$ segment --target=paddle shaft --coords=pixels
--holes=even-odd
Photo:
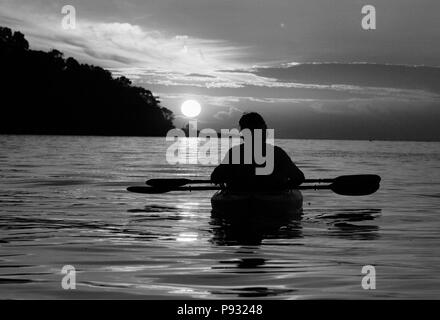
[[[293,185],[289,187],[290,189],[307,190],[316,190],[329,189],[338,194],[354,196],[359,195],[369,195],[379,190],[380,176],[369,174],[371,175],[356,175],[342,176],[332,179],[310,179],[305,181],[309,182],[313,182],[317,183],[330,182],[332,183],[328,185],[323,185],[299,186]],[[145,186],[141,187],[129,187],[128,190],[132,192],[145,193],[165,193],[171,191],[193,191],[216,190],[222,190],[222,188],[218,186],[207,186],[185,187],[185,185],[195,183],[210,183],[209,180],[172,179],[153,179],[146,182],[151,185],[149,187]]]
[[[306,180],[302,183],[330,183],[334,182],[335,179],[333,178],[329,179],[304,179]],[[189,180],[186,182],[192,184],[196,184],[213,183],[209,180],[196,180],[186,179]]]
[[[129,187],[128,191],[134,192],[145,193],[150,190],[152,191],[154,190],[161,191],[158,193],[164,193],[172,191],[219,191],[225,189],[218,186],[197,186],[193,187],[189,186],[183,187],[175,187],[170,190],[151,187],[145,186]],[[300,190],[310,190],[327,189],[331,189],[333,185],[315,185],[311,186],[299,186],[292,189]],[[245,192],[246,190],[242,191]]]
[[[222,188],[213,186],[204,186],[202,187],[199,186],[195,187],[178,187],[173,189],[172,191],[205,191],[222,190]],[[315,185],[313,186],[299,186],[294,188],[294,189],[301,190],[312,190],[327,189],[331,189],[331,185]],[[246,192],[246,189],[245,191],[242,192]]]
[[[211,180],[202,180],[196,179],[198,180],[187,179],[181,178],[183,179],[174,179],[170,178],[172,179],[151,179],[147,181],[146,180],[146,184],[156,187],[163,187],[161,188],[170,187],[182,187],[188,184],[212,184]],[[307,179],[302,183],[331,183],[335,181],[335,179]]]

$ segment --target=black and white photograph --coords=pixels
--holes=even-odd
[[[230,316],[258,319],[270,316],[264,302],[302,300],[437,300],[440,296],[440,1],[433,0],[0,0],[0,300],[150,300],[181,301],[166,309],[178,319]]]

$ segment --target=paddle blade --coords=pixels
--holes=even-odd
[[[147,184],[153,187],[158,188],[172,189],[174,188],[183,186],[191,182],[191,180],[182,178],[180,179],[151,179],[145,182]]]
[[[330,189],[334,192],[341,195],[352,196],[360,196],[369,195],[375,193],[379,189],[381,180],[380,176],[374,175],[355,175],[351,176],[343,176],[336,178],[334,182],[330,185]]]
[[[371,185],[375,185],[380,183],[381,179],[381,177],[377,175],[369,174],[365,174],[361,175],[350,175],[340,176],[334,179],[334,183],[336,183],[339,185]]]
[[[132,186],[127,188],[127,191],[136,193],[149,194],[156,194],[165,193],[171,191],[170,189],[166,189],[153,187],[147,186]]]

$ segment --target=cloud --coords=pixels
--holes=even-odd
[[[158,72],[154,70],[136,70],[136,76],[141,84],[147,86],[161,86],[191,89],[199,88],[200,90],[223,89],[235,96],[237,91],[247,92],[249,96],[263,98],[282,97],[294,100],[308,98],[320,99],[333,97],[342,99],[353,98],[389,97],[397,99],[404,99],[415,102],[428,100],[435,101],[440,101],[440,84],[440,68],[430,67],[357,64],[308,64],[287,63],[274,67],[251,67],[247,69],[238,69],[234,71],[217,70],[208,74],[188,74],[173,72]],[[128,70],[114,70],[115,74],[131,75]]]
[[[220,120],[224,120],[228,118],[236,117],[237,113],[243,114],[243,111],[235,107],[229,107],[228,110],[224,111],[225,110],[219,111],[213,115],[213,118]]]
[[[278,67],[266,68],[259,68],[255,69],[255,74],[264,77],[275,78],[278,82],[282,82],[288,84],[294,82],[310,85],[313,84],[338,86],[345,85],[367,87],[372,87],[393,88],[415,90],[424,90],[437,93],[440,93],[440,67],[401,65],[364,63],[312,63],[296,64],[286,64]]]
[[[166,105],[172,105],[189,98],[195,99],[202,103],[203,110],[200,120],[200,128],[207,127],[217,129],[237,127],[241,113],[252,111],[260,113],[264,116],[269,126],[275,128],[276,138],[356,139],[396,139],[419,140],[437,140],[440,135],[440,128],[437,123],[440,116],[439,101],[423,100],[415,101],[389,96],[340,99],[334,99],[258,98],[250,96],[219,96],[175,94],[165,98]]]
[[[61,15],[32,12],[29,5],[26,10],[12,10],[13,6],[0,5],[2,12],[0,20],[21,26],[31,41],[41,48],[56,48],[84,61],[110,68],[115,76],[124,75],[133,80],[137,84],[147,87],[156,87],[160,86],[208,89],[222,88],[227,89],[243,89],[248,92],[265,93],[268,97],[277,95],[283,90],[287,92],[292,89],[292,94],[305,93],[314,94],[319,99],[331,93],[370,97],[391,97],[413,100],[437,99],[440,92],[440,68],[419,66],[405,66],[359,63],[305,63],[289,62],[252,64],[243,62],[249,53],[246,47],[234,45],[227,41],[216,39],[202,39],[186,34],[173,34],[159,30],[154,30],[127,22],[105,22],[82,18],[77,23],[77,30],[61,30]]]
[[[105,22],[78,18],[75,30],[63,30],[61,26],[62,15],[57,12],[52,14],[32,13],[29,6],[24,11],[2,4],[0,7],[2,11],[0,22],[16,28],[23,32],[30,40],[31,46],[43,49],[56,48],[85,62],[97,64],[105,67],[122,68],[140,68],[171,72],[208,74],[223,66],[235,68],[243,65],[235,61],[244,55],[243,48],[231,44],[226,41],[215,39],[203,39],[186,35],[173,34],[159,30],[154,30],[126,22]]]
[[[195,73],[191,73],[186,75],[189,77],[202,78],[217,78],[214,76],[208,75]]]

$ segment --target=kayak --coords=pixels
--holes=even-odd
[[[212,210],[212,214],[223,215],[233,214],[234,216],[239,215],[263,215],[268,217],[277,216],[283,216],[297,214],[302,212],[303,199],[302,194],[299,190],[294,190],[277,193],[266,193],[232,192],[223,190],[218,192],[211,198]]]

